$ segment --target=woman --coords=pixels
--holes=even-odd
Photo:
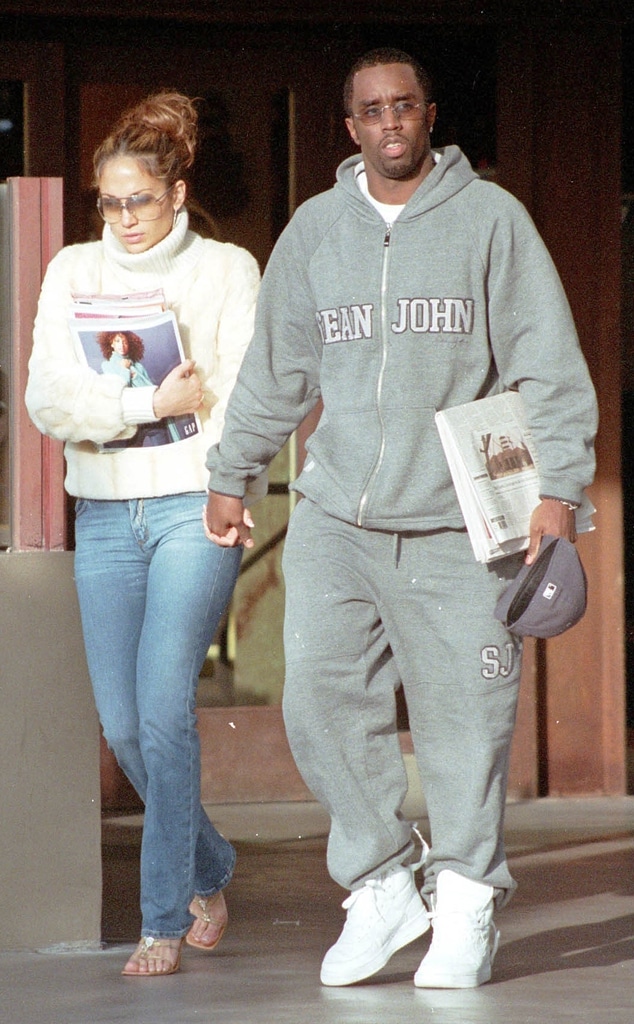
[[[98,334],[97,341],[103,355],[102,372],[118,373],[128,386],[147,386],[153,383],[142,363],[144,352],[143,340],[133,331],[105,331]]]
[[[93,156],[98,209],[106,223],[101,241],[66,247],[51,262],[44,280],[35,325],[26,401],[31,417],[41,431],[66,442],[66,489],[77,498],[75,571],[89,671],[106,740],[145,804],[141,859],[142,938],[122,973],[138,978],[168,975],[179,970],[182,941],[207,950],[217,945],[228,919],[222,890],[232,878],[235,850],[213,827],[200,804],[200,751],[194,711],[199,672],[235,584],[241,551],[220,549],[206,540],[200,518],[206,491],[205,452],[220,436],[226,403],[250,336],[260,275],[255,259],[243,249],[201,237],[188,229],[186,174],[194,162],[198,118],[191,100],[177,93],[160,93],[148,98],[124,115]],[[77,355],[67,324],[72,293],[124,295],[161,288],[179,326],[186,358],[157,386],[128,387],[121,375],[98,373]],[[139,426],[194,413],[199,417],[200,431],[181,441],[148,447],[126,446],[108,451],[103,445],[133,436]],[[254,481],[254,497],[265,488]]]

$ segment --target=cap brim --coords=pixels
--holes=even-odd
[[[531,565],[523,565],[513,583],[507,588],[498,601],[494,614],[510,631],[518,635],[547,638],[559,635],[577,623],[585,613],[587,602],[587,583],[586,576],[575,546],[566,539],[548,535],[543,537],[537,558]]]

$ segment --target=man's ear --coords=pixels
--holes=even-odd
[[[437,108],[436,103],[433,102],[428,104],[426,111],[426,122],[428,131],[431,133],[433,129],[435,122],[437,114]]]
[[[360,146],[361,144],[356,131],[354,119],[353,117],[346,117],[345,122],[346,126],[351,137],[353,141],[356,145]]]

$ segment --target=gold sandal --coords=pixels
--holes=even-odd
[[[128,964],[121,973],[125,976],[139,978],[158,977],[166,976],[176,973],[180,970],[181,955],[184,938],[176,939],[156,939],[150,936],[143,936],[128,963],[146,964],[146,970],[128,970]],[[149,962],[167,962],[169,966],[162,970],[150,969]],[[171,955],[165,955],[177,952],[173,961]]]
[[[207,898],[195,896],[190,905],[189,909],[192,914],[207,925],[215,926],[211,942],[203,942],[193,935],[194,924],[185,937],[187,944],[193,947],[207,951],[213,950],[219,943],[225,931],[228,919],[228,915],[223,893],[219,892]]]

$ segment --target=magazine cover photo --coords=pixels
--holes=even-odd
[[[104,319],[72,319],[70,324],[80,355],[95,372],[116,374],[130,387],[159,386],[170,371],[185,359],[174,313],[167,311],[152,317]],[[103,446],[106,451],[132,447],[146,447],[174,443],[188,438],[197,433],[199,428],[197,417],[193,413],[184,416],[167,417],[157,422],[140,425],[133,438],[109,442]]]

